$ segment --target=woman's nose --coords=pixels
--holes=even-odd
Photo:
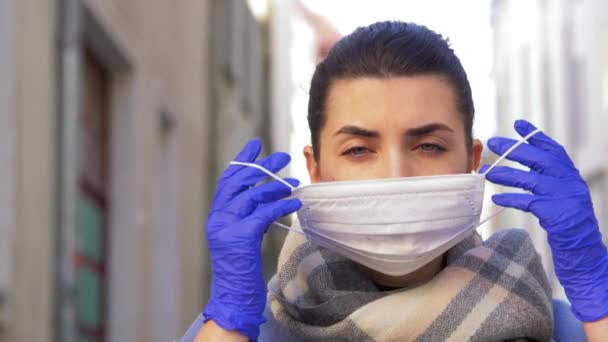
[[[410,176],[408,170],[408,166],[406,161],[402,154],[398,152],[393,152],[388,155],[385,165],[385,177],[395,178],[402,177],[406,177]]]

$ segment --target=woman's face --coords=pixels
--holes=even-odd
[[[467,149],[463,122],[457,107],[457,100],[451,85],[446,79],[435,75],[421,75],[412,77],[368,78],[357,78],[333,81],[330,87],[326,105],[326,120],[320,134],[320,157],[315,160],[311,146],[306,146],[304,150],[311,182],[317,182],[434,175],[467,173],[479,168],[482,144],[477,140]]]

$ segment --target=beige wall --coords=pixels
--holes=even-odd
[[[50,322],[52,247],[54,220],[53,191],[54,185],[53,145],[54,139],[54,90],[55,86],[54,59],[54,1],[8,1],[8,7],[13,14],[11,47],[4,51],[12,56],[4,61],[10,63],[9,108],[12,112],[4,113],[11,125],[12,139],[11,163],[0,167],[10,168],[12,188],[8,198],[14,204],[13,219],[13,245],[9,247],[12,259],[8,300],[7,329],[0,334],[0,341],[48,341],[50,334]]]
[[[208,180],[209,154],[213,146],[209,144],[208,79],[208,49],[209,33],[207,1],[84,0],[84,5],[100,25],[103,32],[129,64],[128,68],[112,64],[112,60],[101,56],[112,73],[112,153],[110,277],[109,312],[109,341],[166,341],[180,336],[202,309],[206,283],[203,278],[203,231],[209,188]],[[0,166],[10,171],[1,173],[13,175],[13,190],[2,198],[14,202],[14,242],[10,250],[12,261],[8,324],[5,330],[0,329],[0,341],[51,341],[52,284],[53,264],[56,208],[55,204],[57,103],[56,92],[56,1],[38,0],[8,0],[14,13],[12,24],[13,40],[9,50],[11,59],[0,59],[0,63],[10,63],[12,78],[8,84],[13,95],[1,108],[13,108],[13,113],[1,113],[2,121],[12,123],[12,151],[0,150],[2,159],[11,157],[15,164]],[[161,111],[166,111],[173,118],[174,129],[164,138],[157,119]]]

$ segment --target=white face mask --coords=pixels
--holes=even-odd
[[[297,212],[298,220],[293,227],[280,226],[305,235],[311,241],[378,272],[393,276],[405,275],[417,270],[442,254],[471,234],[474,229],[501,212],[504,207],[480,222],[484,198],[485,176],[478,174],[462,174],[431,176],[317,183],[296,188],[261,166],[251,163],[231,162],[231,164],[248,166],[260,169],[293,189],[292,196],[302,200],[302,208]],[[516,143],[488,169],[486,174],[517,147],[540,130],[536,130]]]

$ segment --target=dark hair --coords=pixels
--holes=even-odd
[[[399,76],[413,76],[423,74],[434,74],[446,77],[455,90],[459,111],[462,115],[467,146],[470,152],[472,141],[472,128],[474,116],[474,107],[470,85],[462,64],[449,44],[449,40],[445,39],[439,34],[421,25],[395,21],[386,21],[359,28],[336,43],[329,52],[326,58],[317,65],[311,83],[308,110],[308,120],[315,159],[319,159],[320,143],[320,132],[325,123],[326,103],[330,86],[333,80],[363,77],[374,77],[385,78]]]

